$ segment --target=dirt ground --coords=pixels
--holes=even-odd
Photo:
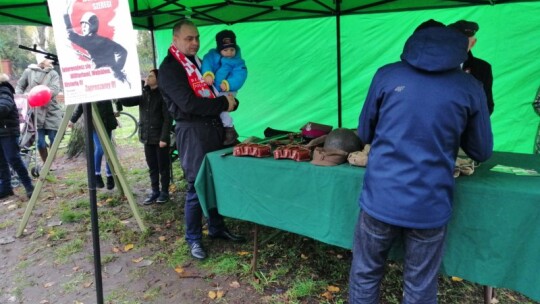
[[[86,170],[86,163],[83,157],[71,160],[58,156],[54,163],[58,168],[53,173],[58,180],[50,184],[45,181],[44,189],[32,212],[22,237],[15,238],[16,231],[26,209],[27,201],[21,188],[15,189],[16,195],[0,201],[0,295],[0,303],[97,303],[95,283],[92,239],[89,225],[84,229],[70,223],[62,223],[53,208],[64,199],[58,193],[73,192],[65,178],[73,170]],[[158,259],[152,260],[147,257],[155,256],[160,246],[143,246],[129,251],[117,239],[109,238],[100,240],[102,261],[106,257],[109,261],[102,266],[102,281],[105,303],[262,303],[261,295],[256,293],[251,285],[235,276],[217,275],[200,266],[200,262],[190,259],[176,269]],[[131,159],[130,163],[122,165],[128,173],[132,170],[145,168],[142,151],[127,147],[127,151],[119,149],[123,159]],[[83,249],[68,257],[67,262],[58,262],[58,252],[66,240],[84,239]],[[62,242],[54,240],[50,227],[62,227],[67,233]],[[183,238],[173,228],[168,232],[165,224],[161,234],[174,241]],[[135,231],[139,230],[134,218],[127,211],[125,223]],[[144,189],[132,189],[139,204],[144,198]],[[221,244],[204,239],[210,254]],[[221,299],[211,299],[211,293],[222,295]],[[159,206],[140,206],[140,208],[159,208]],[[109,191],[98,188],[98,192]],[[177,200],[182,193],[176,193]],[[87,195],[86,191],[81,191],[82,195]]]

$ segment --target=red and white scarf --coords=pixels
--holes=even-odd
[[[178,50],[174,44],[172,44],[169,49],[169,51],[175,58],[184,68],[187,74],[189,84],[195,93],[196,97],[207,98],[214,98],[217,96],[203,80],[202,76],[199,70],[183,53]],[[195,59],[200,66],[199,59],[195,55]]]

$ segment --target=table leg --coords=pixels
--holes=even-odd
[[[257,224],[253,224],[255,225],[254,230],[254,240],[253,255],[251,263],[251,274],[254,274],[257,268],[258,248],[258,239],[259,225]]]
[[[495,297],[495,289],[492,287],[488,286],[484,286],[484,304],[491,304],[492,299]]]

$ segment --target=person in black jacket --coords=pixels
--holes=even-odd
[[[116,129],[118,125],[116,118],[116,114],[113,109],[112,100],[106,100],[104,101],[100,101],[96,103],[99,114],[102,120],[108,136],[110,139],[112,134],[112,130]],[[99,189],[105,187],[101,174],[101,165],[104,152],[96,131],[94,130],[93,134],[94,148],[94,158],[96,181],[96,185]],[[112,190],[115,186],[114,179],[108,163],[106,161],[106,183],[107,189]],[[79,119],[83,112],[82,104],[79,104],[72,115],[68,124],[68,127],[72,127],[75,122]],[[122,111],[122,106],[120,103],[116,103],[117,112]]]
[[[144,201],[145,206],[155,203],[164,203],[169,199],[170,167],[170,158],[169,154],[170,140],[170,135],[172,124],[166,105],[158,88],[158,70],[154,69],[149,72],[144,85],[142,96],[121,99],[122,106],[139,106],[139,141],[144,144],[144,152],[149,171],[152,192]],[[160,176],[161,178],[161,189],[160,186]]]
[[[456,22],[447,26],[456,29],[468,37],[469,41],[468,53],[468,57],[462,66],[463,71],[470,74],[482,83],[487,99],[488,110],[491,116],[494,110],[494,103],[492,90],[493,80],[492,68],[489,63],[479,58],[473,56],[471,50],[477,42],[476,33],[479,29],[478,23],[462,20]]]
[[[201,64],[197,54],[200,46],[198,29],[191,21],[185,19],[176,23],[173,28],[173,41],[168,53],[159,67],[159,87],[172,117],[176,121],[175,132],[179,156],[187,185],[185,208],[185,221],[186,225],[185,238],[190,247],[190,254],[197,259],[204,259],[207,255],[201,243],[202,237],[202,208],[194,184],[198,172],[206,153],[218,150],[223,148],[224,128],[219,116],[221,112],[226,111],[230,112],[236,110],[239,102],[231,95],[216,97],[208,86],[203,80],[200,71]],[[244,237],[231,233],[226,227],[223,218],[215,208],[208,211],[209,237],[214,238],[220,238],[236,242],[246,241]]]
[[[18,143],[18,139],[20,135],[19,122],[19,114],[14,99],[14,95],[15,90],[9,82],[9,77],[5,74],[0,74],[0,199],[7,197],[14,194],[11,184],[11,175],[9,167],[10,165],[17,174],[26,191],[27,197],[30,198],[33,192],[34,188],[26,167],[20,155],[20,151]]]

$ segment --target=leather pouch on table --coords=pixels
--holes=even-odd
[[[263,157],[267,157],[271,155],[270,150],[271,152],[271,150],[270,146],[261,144],[249,143],[241,143],[233,147],[233,156],[244,156]]]
[[[279,147],[274,150],[274,159],[292,159],[296,161],[309,161],[311,158],[311,153],[310,149],[303,147],[299,145],[288,145]]]
[[[333,127],[328,125],[327,125],[311,122],[306,123],[301,129],[301,133],[302,137],[309,139],[311,139],[326,135],[331,131]]]

